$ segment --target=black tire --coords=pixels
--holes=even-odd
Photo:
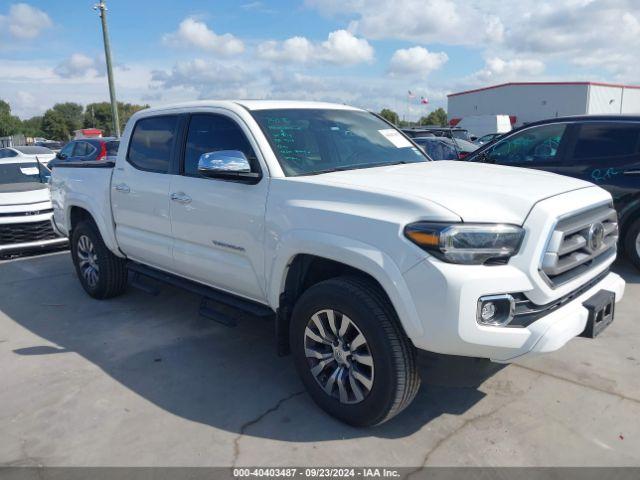
[[[627,256],[635,266],[636,268],[640,269],[640,253],[639,251],[640,247],[637,242],[640,237],[640,218],[632,223],[627,230],[625,235],[624,242],[624,246],[625,252]]]
[[[290,342],[295,364],[302,381],[315,402],[329,414],[353,426],[363,427],[381,424],[398,414],[412,402],[420,386],[420,378],[417,371],[415,349],[401,329],[395,310],[377,285],[366,279],[353,276],[345,276],[327,280],[313,286],[303,293],[293,308],[290,331]],[[341,315],[345,315],[365,337],[375,371],[371,388],[361,401],[354,403],[341,402],[337,396],[326,393],[311,371],[313,360],[308,360],[305,351],[305,332],[309,321],[315,313],[328,309],[334,310],[343,322]],[[354,364],[353,363],[338,375],[346,380]],[[338,366],[337,360],[329,360]],[[328,349],[332,347],[317,344]],[[329,371],[336,367],[328,366]]]
[[[79,279],[86,292],[91,296],[97,299],[106,299],[122,294],[127,288],[127,274],[126,261],[114,255],[106,246],[96,226],[93,221],[88,220],[80,223],[73,229],[71,240],[71,253],[74,266]],[[78,243],[87,241],[83,237],[89,238],[95,253],[94,263],[99,268],[96,269],[97,281],[91,282],[86,278],[81,269],[81,262],[78,252],[81,248]]]

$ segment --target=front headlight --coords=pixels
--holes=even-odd
[[[524,230],[518,226],[502,224],[471,224],[459,223],[453,224],[422,222],[418,222],[406,226],[404,230],[405,236],[414,243],[435,256],[446,262],[461,264],[505,263],[508,259],[517,253],[521,245],[524,235]]]

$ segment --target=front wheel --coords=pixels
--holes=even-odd
[[[636,219],[630,226],[627,230],[625,237],[625,252],[628,257],[636,267],[636,268],[640,269],[640,219]]]
[[[395,311],[377,285],[367,280],[356,277],[339,277],[316,284],[303,293],[293,309],[290,335],[291,347],[297,369],[302,380],[314,401],[331,415],[354,426],[369,426],[383,423],[399,413],[411,403],[418,390],[420,383],[415,360],[415,350],[400,328]]]
[[[112,253],[104,243],[96,225],[90,221],[86,221],[79,224],[73,229],[71,241],[71,254],[77,275],[85,291],[91,296],[98,299],[105,299],[120,295],[127,287],[127,276],[126,261]]]

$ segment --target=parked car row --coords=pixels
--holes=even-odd
[[[51,249],[67,244],[67,239],[54,231],[51,222],[53,212],[47,183],[51,174],[50,169],[67,163],[89,161],[114,160],[117,152],[119,141],[113,138],[76,139],[67,143],[57,154],[43,144],[52,142],[39,142],[43,145],[5,147],[0,149],[0,258],[37,250]],[[54,147],[58,145],[48,145]]]

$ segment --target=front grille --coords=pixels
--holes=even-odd
[[[25,223],[5,224],[0,224],[0,245],[23,243],[57,238],[50,221],[45,221]]]
[[[541,274],[550,286],[554,288],[566,283],[609,260],[616,255],[618,236],[617,212],[609,205],[604,205],[579,214],[561,219],[557,224],[552,234],[541,264]]]

